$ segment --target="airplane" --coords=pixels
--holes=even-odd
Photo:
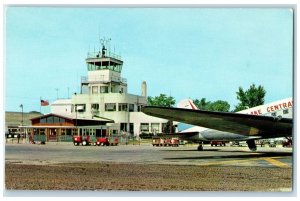
[[[178,137],[190,141],[199,142],[198,150],[203,151],[203,142],[216,140],[223,141],[246,141],[250,150],[254,151],[258,150],[254,140],[281,137],[292,137],[293,123],[293,99],[290,97],[285,99],[243,110],[236,113],[228,112],[216,112],[201,110],[199,110],[189,98],[179,103],[179,108],[152,106],[146,106],[142,108],[142,112],[148,115],[179,122],[195,125],[195,126],[178,133],[176,133]]]

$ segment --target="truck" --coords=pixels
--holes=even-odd
[[[152,145],[155,146],[170,146],[174,147],[179,146],[179,139],[177,138],[167,138],[153,137],[152,140]]]
[[[98,146],[102,145],[108,146],[112,145],[110,146],[117,146],[118,144],[118,138],[116,137],[98,137],[96,140],[96,145]]]
[[[179,145],[179,139],[177,138],[171,138],[171,144],[169,144],[169,146],[178,147]]]
[[[152,140],[152,145],[155,146],[163,146],[164,144],[164,140],[161,138],[157,137],[153,137]]]

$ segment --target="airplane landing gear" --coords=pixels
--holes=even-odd
[[[200,145],[197,147],[198,152],[199,151],[203,151],[203,143],[202,142],[198,144]]]
[[[248,140],[246,141],[248,145],[248,148],[252,151],[256,151],[257,149],[257,147],[254,140]]]

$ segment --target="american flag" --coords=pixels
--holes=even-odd
[[[49,104],[48,100],[44,100],[41,99],[40,103],[41,101],[41,106],[48,106]]]

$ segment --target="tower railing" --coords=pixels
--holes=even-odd
[[[125,83],[125,84],[127,83],[127,79],[125,78],[120,77],[116,76],[110,76],[100,75],[96,75],[94,76],[82,76],[81,79],[81,83],[86,83],[86,84],[90,83],[94,83],[98,82],[102,83],[111,82],[116,82]]]
[[[102,57],[101,52],[89,52],[87,56],[89,58],[100,58]],[[109,57],[120,60],[122,59],[121,56],[111,52],[106,52],[105,57]]]

